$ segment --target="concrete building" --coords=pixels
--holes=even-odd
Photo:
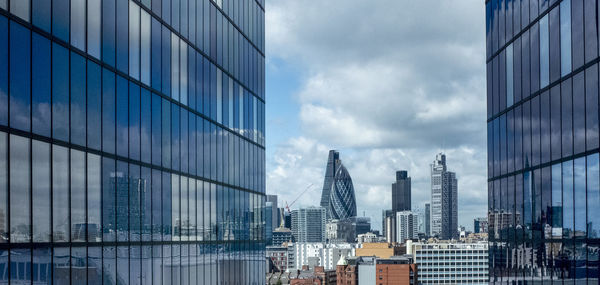
[[[404,243],[408,239],[418,239],[418,215],[410,211],[402,211],[396,213],[396,242],[400,243]]]
[[[291,230],[287,228],[281,228],[281,227],[275,229],[272,234],[272,244],[275,245],[281,245],[284,243],[293,242],[293,238]]]
[[[319,207],[310,207],[308,208],[303,208],[292,211],[292,236],[296,242],[325,242],[326,238],[326,229],[325,225],[326,217],[326,213],[325,208]]]
[[[392,243],[396,242],[397,238],[396,237],[397,232],[396,227],[396,219],[395,215],[392,215],[385,217],[385,228],[384,226],[386,240],[388,243]]]
[[[370,218],[368,217],[352,217],[341,220],[333,219],[328,221],[326,225],[326,235],[327,241],[336,243],[343,242],[348,242],[352,243],[356,241],[357,235],[366,233],[371,231]]]
[[[407,211],[411,211],[411,179],[405,170],[401,170],[396,172],[396,181],[392,185],[392,212]]]
[[[474,243],[412,243],[410,240],[407,244],[407,254],[412,255],[419,271],[419,284],[488,284],[488,242]]]
[[[388,243],[362,243],[356,248],[356,252],[355,256],[375,256],[379,258],[389,258],[393,256],[398,256],[406,253],[406,248],[401,245],[392,244]]]
[[[361,244],[364,243],[373,243],[378,241],[379,239],[379,237],[373,233],[369,232],[368,233],[360,234],[357,237],[357,243]]]
[[[445,154],[439,153],[434,161],[431,165],[431,235],[436,236],[442,239],[454,239],[458,238],[458,231],[457,186],[456,174],[447,170]]]
[[[294,243],[288,244],[288,267],[290,270],[295,269],[300,269],[303,265],[312,266],[323,266],[326,270],[335,269],[335,265],[341,257],[354,256],[356,252],[354,244],[344,243],[304,243]]]

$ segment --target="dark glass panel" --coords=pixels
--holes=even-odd
[[[51,44],[49,40],[37,33],[33,33],[32,40],[32,78],[36,78],[32,82],[32,132],[49,137],[51,136],[51,107],[50,103],[51,97]]]
[[[87,153],[87,210],[87,240],[90,242],[96,242],[101,241],[100,229],[102,220],[102,214],[101,210],[102,204],[101,158],[100,156]]]
[[[550,82],[554,82],[560,78],[561,70],[560,65],[561,61],[560,52],[560,24],[559,20],[560,16],[559,8],[556,7],[550,11],[549,16],[549,72]]]
[[[151,104],[152,96],[150,92],[146,89],[142,87],[141,91],[140,130],[140,139],[141,147],[140,145],[141,158],[142,162],[148,163],[152,163],[152,151],[151,147],[152,139],[151,133],[152,129],[152,108]]]
[[[114,206],[116,210],[116,227],[117,241],[128,241],[129,237],[129,215],[132,215],[129,211],[129,181],[128,164],[122,161],[117,161],[116,168],[116,172],[114,173],[114,177],[111,177],[112,183],[114,183],[116,188],[116,202]],[[128,213],[128,215],[124,215],[123,213]]]
[[[188,159],[189,163],[189,173],[192,175],[196,175],[196,152],[197,148],[196,143],[197,136],[196,127],[196,117],[197,116],[190,112],[189,117],[189,155],[187,159]]]
[[[88,247],[87,262],[87,266],[88,266],[87,270],[88,276],[87,284],[92,285],[98,285],[102,284],[102,247]]]
[[[188,116],[189,112],[185,109],[181,109],[180,119],[180,138],[181,142],[180,151],[181,171],[184,173],[189,173],[189,160],[188,162],[189,154],[189,137],[188,120]]]
[[[171,239],[172,231],[171,227],[172,223],[171,214],[172,216],[172,205],[171,196],[172,198],[171,189],[171,174],[163,171],[162,176],[162,228],[163,226],[162,233],[163,234],[162,239],[164,241],[170,241]]]
[[[127,74],[129,61],[128,62],[129,36],[129,1],[120,0],[116,2],[116,68],[121,71]]]
[[[138,245],[131,245],[129,248],[129,285],[141,285],[141,271],[141,247]]]
[[[123,284],[121,283],[127,284],[129,279],[129,246],[117,246],[116,259],[116,272],[117,284]]]
[[[151,124],[152,128],[151,135],[152,157],[152,164],[161,166],[161,146],[162,140],[161,121],[162,117],[161,108],[162,100],[160,96],[154,93],[152,95],[152,107],[151,114],[152,118]]]
[[[32,23],[46,32],[51,33],[51,11],[52,13],[51,5],[51,1],[43,0],[32,0]]]
[[[71,247],[71,278],[72,284],[82,284],[87,283],[88,274],[86,269],[87,267],[87,251],[86,247]]]
[[[52,50],[53,59],[52,60],[52,118],[53,138],[65,141],[69,141],[69,63],[69,55],[67,50],[54,42]]]
[[[70,106],[70,113],[71,143],[86,146],[86,60],[81,56],[71,51],[71,62],[70,60],[71,67],[70,72],[71,72],[70,85],[71,89]]]
[[[128,126],[129,136],[129,158],[136,160],[140,160],[140,147],[141,143],[140,141],[141,125],[140,118],[141,114],[140,107],[140,87],[136,84],[129,82],[129,122]]]
[[[596,1],[592,0],[584,0],[584,17],[585,21],[584,25],[585,49],[585,62],[587,63],[594,59],[598,58],[598,26],[597,19],[598,7]]]
[[[69,42],[69,10],[70,0],[53,0],[52,3],[52,27],[53,35],[57,37],[61,40],[65,42]]]
[[[8,21],[6,17],[2,16],[0,18],[0,124],[7,126],[8,124],[8,69],[9,65],[8,44]]]
[[[31,238],[31,184],[30,161],[31,158],[30,139],[14,135],[10,135],[10,193],[10,237],[10,241],[13,243],[30,242]]]
[[[573,0],[571,6],[571,31],[572,41],[571,39],[572,47],[572,69],[575,70],[582,66],[584,63],[584,15],[584,11],[583,0]]]
[[[562,102],[561,105],[562,109],[561,113],[562,121],[562,157],[573,155],[573,128],[572,121],[573,123],[572,115],[573,117],[572,100],[572,90],[571,79],[569,78],[561,83],[561,98]]]
[[[563,213],[562,194],[562,173],[561,164],[560,163],[552,165],[552,187],[551,200],[552,198],[551,207],[551,216],[552,238],[562,238],[562,217]]]
[[[52,208],[53,242],[68,242],[70,237],[69,230],[70,225],[69,222],[69,153],[68,149],[57,145],[53,145],[52,162],[52,182],[53,186],[52,193]]]
[[[103,284],[117,284],[116,279],[117,266],[116,261],[116,246],[105,246],[102,248],[103,252],[102,264],[103,262],[102,270],[102,274]]]
[[[115,33],[116,23],[115,0],[103,0],[102,3],[102,60],[106,63],[111,66],[115,66],[115,58],[116,42]],[[120,2],[126,2],[125,0]]]
[[[140,209],[141,223],[140,228],[142,236],[142,241],[150,241],[152,237],[152,215],[153,217],[152,204],[153,200],[152,199],[153,190],[152,183],[152,176],[151,169],[142,166],[141,171],[141,178],[139,183],[140,193],[140,203],[141,207]]]
[[[600,170],[598,153],[587,156],[587,194],[586,198],[587,204],[587,237],[596,239],[600,238],[600,176],[599,178]]]
[[[129,117],[128,113],[129,109],[128,90],[128,81],[124,78],[117,75],[116,86],[116,147],[117,155],[128,157],[128,137],[129,123],[128,121]]]
[[[172,161],[171,168],[175,170],[180,170],[180,141],[181,137],[180,128],[180,108],[174,102],[171,105],[171,147],[172,145],[171,152],[171,157]]]
[[[141,254],[140,258],[141,268],[141,272],[139,282],[139,284],[152,284],[153,278],[152,274],[153,272],[153,264],[157,263],[154,261],[152,255],[152,246],[146,245],[141,247]]]
[[[171,106],[170,102],[166,99],[162,99],[162,159],[162,167],[171,167]]]
[[[141,210],[141,198],[142,194],[145,190],[145,181],[142,179],[140,171],[140,166],[135,164],[129,164],[129,176],[128,180],[129,184],[129,227],[130,241],[140,241],[141,239]]]
[[[152,88],[157,90],[161,90],[161,80],[162,76],[161,71],[161,63],[162,59],[161,54],[161,32],[162,30],[160,22],[156,18],[152,17],[151,36],[151,78]]]
[[[101,121],[102,95],[101,90],[101,70],[100,66],[93,62],[88,60],[87,65],[87,147],[99,150],[101,149],[101,129],[98,125]]]
[[[152,280],[153,284],[160,284],[162,280],[162,246],[160,245],[154,245],[152,248],[153,265],[152,272]]]
[[[573,140],[574,154],[577,154],[581,152],[585,151],[586,133],[586,124],[585,120],[586,115],[585,104],[584,73],[580,72],[574,76],[572,80],[573,84],[572,100],[573,100],[572,106],[573,108]],[[567,122],[564,119],[563,117],[563,122]]]
[[[32,193],[33,227],[33,242],[50,242],[51,238],[51,231],[50,227],[51,223],[50,216],[51,218],[51,210],[50,206],[51,196],[50,182],[51,180],[50,157],[50,144],[35,140],[32,140],[32,177],[36,177],[32,181]]]
[[[529,34],[530,36],[530,70],[531,74],[530,79],[530,92],[533,93],[540,89],[540,28],[540,24],[543,21],[539,20],[541,21],[535,23],[531,26]]]
[[[540,99],[540,118],[539,122],[540,138],[540,147],[541,163],[545,163],[550,161],[551,157],[550,145],[551,139],[551,133],[550,126],[551,122],[550,111],[550,91],[546,91],[537,97],[541,98]]]
[[[585,70],[585,96],[586,130],[586,150],[591,150],[599,147],[599,138],[598,134],[599,130],[598,119],[598,71],[597,64],[596,64]]]
[[[531,92],[530,80],[526,80],[530,77],[530,43],[529,28],[522,33],[521,39],[521,52],[522,58],[521,65],[522,63],[521,72],[521,78],[523,78],[522,83],[522,98],[527,98],[530,96]]]
[[[30,30],[15,22],[10,22],[10,66],[9,70],[10,74],[10,126],[25,131],[30,131],[31,101],[31,34]]]
[[[574,223],[575,237],[586,237],[586,162],[585,157],[574,159],[574,213],[575,221]]]
[[[162,63],[161,67],[162,73],[162,93],[170,97],[171,85],[171,33],[169,29],[165,26],[163,26],[162,31]]]
[[[86,190],[85,175],[86,171],[85,166],[86,160],[84,152],[71,149],[70,160],[71,161],[70,168],[70,179],[71,183],[70,188],[70,207],[71,241],[86,241]]]
[[[549,140],[551,148],[551,160],[555,160],[561,158],[561,101],[560,86],[556,85],[550,91],[550,122],[545,122],[550,124],[550,136]]]
[[[106,69],[103,69],[102,82],[102,139],[103,137],[102,146],[103,151],[115,154],[115,134],[116,118],[115,84],[115,74]]]
[[[102,159],[102,241],[115,241],[116,239],[115,233],[116,229],[116,219],[115,182],[116,178],[115,165],[115,160],[104,157]]]
[[[188,178],[184,176],[180,176],[180,212],[179,225],[181,240],[189,240],[189,216],[188,212],[189,208],[189,197]]]
[[[172,240],[180,240],[181,230],[180,232],[181,226],[180,205],[181,201],[180,194],[180,176],[173,174],[171,177],[171,199],[170,197],[171,205],[171,224],[172,228],[171,230],[172,236]]]
[[[161,241],[162,223],[161,219],[162,217],[162,194],[161,192],[162,188],[161,175],[161,171],[153,169],[152,172],[152,240],[157,241]]]
[[[563,207],[563,216],[562,220],[563,224],[563,238],[569,239],[573,237],[574,224],[574,211],[573,204],[574,206],[573,195],[573,161],[567,161],[562,163],[562,177],[563,181],[562,185],[563,189],[562,193]]]

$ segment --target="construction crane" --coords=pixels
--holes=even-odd
[[[287,213],[291,213],[290,207],[303,195],[313,186],[315,185],[311,183],[289,204],[288,204],[286,200],[286,204],[285,209],[289,212]],[[281,216],[280,219],[281,219],[280,228],[284,228],[284,212],[282,211],[280,215]]]

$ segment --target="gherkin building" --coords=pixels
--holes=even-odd
[[[345,166],[344,166],[339,158],[339,151],[331,150],[329,154],[321,200],[321,206],[327,209],[327,220],[336,219],[344,219],[356,216],[357,211],[356,206],[356,202],[352,180]]]

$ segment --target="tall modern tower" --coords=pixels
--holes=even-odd
[[[392,185],[392,212],[411,211],[411,179],[408,175],[406,170],[396,171],[396,181]]]
[[[0,244],[1,284],[115,284],[120,283],[153,284],[264,284],[265,202],[265,156],[264,1],[134,0],[78,0],[12,1],[0,0]]]
[[[576,284],[582,283],[597,284],[600,272],[597,250],[600,239],[600,205],[598,93],[598,7],[596,1],[563,0],[553,1],[520,1],[520,8],[515,1],[494,1],[486,1],[487,77],[488,221],[488,233],[490,241],[490,282],[507,283],[507,281]]]
[[[431,210],[430,203],[426,203],[425,206],[425,233],[427,237],[431,236]]]
[[[446,160],[445,154],[436,154],[436,158],[431,165],[431,235],[440,237],[442,239],[450,239],[458,237],[457,206],[457,181],[455,173],[447,171]]]
[[[308,208],[303,208],[292,211],[292,234],[296,242],[325,242],[326,238],[326,210],[321,207],[310,207]]]
[[[339,158],[339,152],[334,150],[330,150],[326,169],[324,183],[321,200],[321,207],[326,208],[327,219],[345,219],[351,217],[355,217],[357,214],[357,209],[354,190],[352,180],[345,166],[344,166]]]

